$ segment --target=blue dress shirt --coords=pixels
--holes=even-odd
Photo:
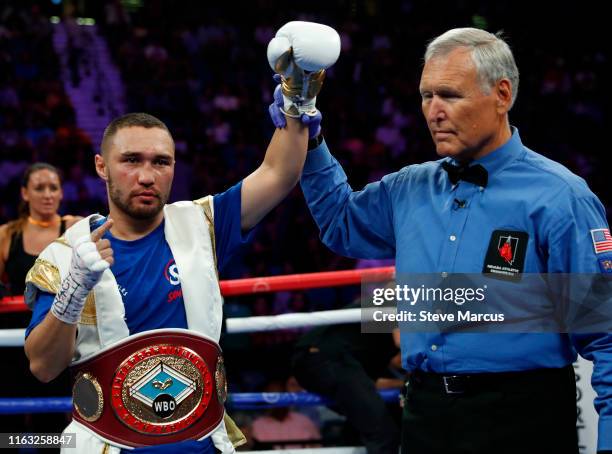
[[[595,253],[591,230],[608,228],[603,206],[584,181],[561,165],[538,154],[523,145],[517,129],[513,128],[510,141],[477,161],[488,171],[488,186],[482,187],[463,181],[453,186],[440,163],[448,159],[405,167],[358,191],[352,191],[343,170],[324,143],[308,153],[301,184],[309,208],[320,229],[322,242],[338,254],[359,258],[396,258],[396,273],[481,273],[492,233],[496,230],[525,231],[528,237],[523,273],[600,273],[603,261],[612,260],[612,252]],[[598,396],[595,405],[600,415],[598,449],[612,449],[612,334],[504,333],[401,333],[403,367],[441,373],[467,373],[517,371],[541,368],[559,368],[570,364],[577,359],[576,352],[595,363],[592,382]],[[462,201],[461,208],[454,199]]]

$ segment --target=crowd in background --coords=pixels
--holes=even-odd
[[[531,15],[507,2],[462,1],[440,5],[422,0],[385,2],[354,0],[301,2],[294,12],[267,0],[235,3],[154,1],[130,2],[131,10],[118,1],[81,2],[76,14],[94,17],[120,70],[126,90],[127,110],[149,112],[166,122],[175,138],[177,162],[173,199],[195,198],[223,191],[247,175],[260,163],[273,130],[266,111],[275,85],[266,58],[266,46],[277,28],[291,19],[311,20],[332,25],[341,33],[342,52],[338,63],[330,70],[317,104],[323,115],[323,133],[333,153],[340,159],[355,189],[401,167],[437,158],[420,110],[419,79],[425,42],[447,29],[458,26],[482,26],[493,32],[503,29],[515,53],[521,76],[518,100],[510,115],[511,123],[519,128],[524,143],[582,175],[612,214],[612,198],[604,162],[606,126],[611,123],[608,87],[610,53],[596,16],[591,18],[588,7],[570,12],[552,8],[547,16]],[[63,170],[65,194],[64,213],[83,215],[106,210],[94,188],[93,155],[98,147],[77,125],[74,109],[64,90],[58,58],[52,46],[50,15],[62,13],[62,4],[28,1],[0,8],[0,224],[16,216],[20,177],[27,165],[35,161],[48,161]],[[298,187],[260,226],[251,247],[224,272],[222,279],[354,268],[368,264],[336,256],[323,247]],[[232,391],[256,391],[287,373],[287,359],[300,330],[224,337]],[[343,288],[236,298],[226,301],[226,316],[266,315],[337,308],[351,301],[358,289]]]

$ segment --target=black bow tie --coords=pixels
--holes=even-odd
[[[441,165],[447,173],[452,184],[457,184],[461,180],[472,183],[478,186],[486,187],[488,182],[488,172],[482,165],[478,164],[469,167],[467,164],[460,166],[456,166],[445,160]]]

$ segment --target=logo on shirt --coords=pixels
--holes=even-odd
[[[482,272],[503,279],[515,281],[520,280],[523,272],[528,240],[528,234],[525,232],[517,231],[495,230],[491,236]]]
[[[593,243],[594,249],[596,254],[612,251],[612,237],[608,228],[603,228],[601,229],[595,229],[590,231]]]
[[[174,258],[169,260],[164,269],[164,277],[173,285],[179,285],[180,282],[179,279],[178,269],[176,264]]]
[[[515,257],[515,252],[519,241],[517,237],[513,237],[509,235],[507,236],[500,236],[498,246],[499,255],[510,265],[512,265],[514,261]]]
[[[117,285],[119,292],[123,297],[127,297],[128,295],[128,290],[124,287],[122,286],[118,283]]]

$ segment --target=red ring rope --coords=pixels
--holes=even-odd
[[[379,267],[375,268],[296,274],[220,281],[220,288],[223,296],[234,296],[268,292],[330,287],[359,284],[363,281],[376,282],[394,279],[395,267]],[[23,302],[23,296],[7,297],[0,300],[0,313],[21,312],[29,310]]]

